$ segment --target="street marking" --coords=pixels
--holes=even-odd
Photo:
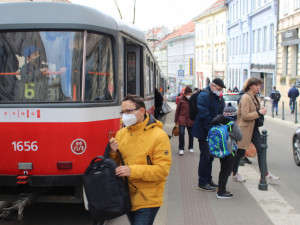
[[[294,208],[285,200],[283,196],[281,196],[269,183],[267,191],[259,191],[258,187],[260,176],[260,174],[254,170],[251,166],[247,165],[239,167],[239,171],[247,176],[244,184],[250,193],[256,200],[260,206],[271,220],[274,225],[294,225],[299,224],[300,218],[300,214],[298,214]],[[281,181],[276,181],[279,182]]]

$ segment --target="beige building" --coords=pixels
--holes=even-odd
[[[225,0],[218,0],[207,9],[194,19],[195,25],[195,55],[196,77],[195,87],[203,88],[207,86],[209,82],[213,79],[218,77],[224,80],[226,76],[226,63],[227,59],[226,42],[226,28],[227,12],[227,8],[225,4]]]
[[[287,103],[284,106],[288,106],[289,99],[287,96],[287,92],[291,87],[294,82],[299,89],[300,87],[300,38],[299,40],[300,32],[300,0],[281,0],[279,3],[278,21],[279,20],[278,26],[277,39],[277,57],[276,82],[277,88],[281,93],[282,97],[281,100]]]

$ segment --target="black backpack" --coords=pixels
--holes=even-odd
[[[281,96],[279,92],[277,90],[274,94],[274,101],[278,101],[277,102],[280,100]]]
[[[88,202],[88,207],[91,214],[94,219],[103,221],[111,219],[116,218],[127,213],[131,210],[131,204],[127,179],[125,183],[122,178],[115,175],[115,170],[118,166],[116,162],[112,159],[107,157],[102,156],[98,156],[93,159],[88,167],[85,172],[83,178],[84,187],[86,195]],[[119,151],[118,152],[121,159],[122,165],[125,165],[121,155]]]
[[[200,92],[204,91],[208,93],[210,96],[210,102],[211,100],[211,95],[207,89],[201,89],[203,90],[198,90],[194,93],[191,96],[189,100],[189,115],[190,119],[194,121],[196,118],[198,112],[197,103],[197,98],[200,93]]]

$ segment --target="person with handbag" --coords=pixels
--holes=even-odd
[[[122,177],[128,177],[129,191],[131,201],[132,209],[127,215],[131,225],[152,225],[159,209],[163,203],[163,197],[166,180],[171,166],[171,147],[168,135],[164,132],[162,123],[154,118],[151,114],[146,113],[146,107],[142,97],[135,95],[127,95],[122,101],[121,107],[122,123],[126,126],[117,132],[115,138],[110,138],[110,158],[114,159],[119,166],[115,170],[117,176]],[[120,162],[117,152],[118,149],[124,160],[124,167]]]
[[[241,158],[245,155],[245,151],[249,146],[251,141],[255,146],[257,150],[258,164],[261,171],[262,158],[262,154],[261,145],[262,141],[260,132],[259,127],[263,126],[264,119],[264,115],[267,113],[267,109],[261,106],[259,101],[257,95],[260,89],[261,80],[252,77],[246,80],[244,86],[244,91],[245,93],[242,97],[238,105],[237,124],[240,128],[242,132],[243,136],[242,140],[238,144],[238,149],[233,164],[233,170],[232,168],[233,175],[232,179],[238,182],[244,182],[247,180],[241,176],[238,172],[239,163]],[[280,178],[268,172],[267,164],[265,161],[266,169],[266,177],[267,181],[276,181],[280,179]]]
[[[189,98],[191,97],[192,93],[192,89],[188,86],[187,86],[184,91],[183,95],[178,98],[178,99],[175,116],[175,125],[178,124],[179,126],[179,155],[183,156],[184,152],[185,140],[185,128],[187,128],[189,139],[189,143],[188,148],[190,153],[194,152],[193,148],[194,138],[192,135],[193,120],[190,119],[189,114]]]

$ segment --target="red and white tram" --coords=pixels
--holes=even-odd
[[[68,3],[38,2],[28,2],[24,3],[9,3],[1,4],[0,11],[0,136],[1,140],[0,153],[0,200],[7,200],[9,196],[14,198],[20,193],[27,193],[43,190],[36,200],[47,201],[47,195],[61,193],[61,197],[71,194],[77,198],[65,198],[77,202],[82,202],[82,175],[93,157],[103,153],[110,136],[119,130],[122,125],[120,119],[120,102],[123,97],[130,93],[139,95],[145,98],[148,112],[153,113],[154,109],[154,86],[160,87],[160,70],[146,43],[144,33],[132,26],[120,23],[111,17],[91,8]]]

